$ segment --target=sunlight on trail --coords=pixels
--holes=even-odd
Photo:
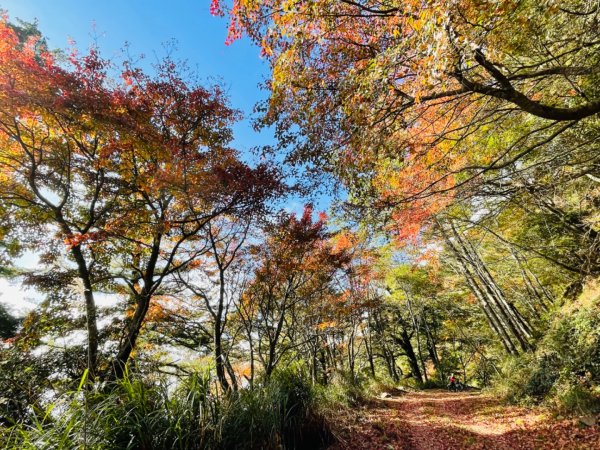
[[[466,393],[456,394],[443,391],[411,392],[404,396],[383,400],[371,405],[355,418],[358,425],[349,428],[349,433],[342,443],[335,445],[333,449],[421,449],[425,450],[482,449],[514,450],[519,449],[600,449],[600,431],[596,428],[581,428],[569,420],[556,421],[543,411],[500,404],[498,400],[488,395],[477,393]]]
[[[389,400],[393,402],[407,405],[415,406],[416,410],[411,415],[407,415],[404,422],[412,426],[421,426],[425,423],[436,425],[444,424],[449,427],[461,428],[479,435],[490,436],[499,436],[516,429],[531,429],[546,420],[547,416],[541,413],[535,414],[531,411],[522,408],[502,406],[494,406],[494,399],[477,393],[467,393],[457,394],[435,391],[435,393],[416,393],[408,397]]]

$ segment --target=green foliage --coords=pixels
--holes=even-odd
[[[258,387],[220,396],[211,389],[211,378],[203,374],[192,374],[172,391],[165,382],[150,383],[135,375],[128,375],[124,379],[101,390],[88,392],[82,389],[84,379],[76,391],[66,394],[37,412],[30,424],[20,423],[5,430],[0,439],[0,444],[5,448],[46,449],[69,449],[83,447],[90,449],[237,449],[300,448],[321,448],[331,440],[324,419],[314,411],[314,393],[307,377],[296,371],[276,372],[270,381]]]
[[[436,379],[431,379],[431,378],[419,384],[419,388],[422,389],[437,389],[444,388],[446,387],[446,383],[442,380]]]
[[[155,67],[155,77],[127,65],[121,78],[109,81],[114,64],[99,57],[95,48],[71,66],[59,54],[50,54],[36,23],[10,24],[0,17],[0,277],[18,275],[15,258],[29,248],[40,256],[41,269],[21,274],[27,284],[48,296],[25,320],[16,337],[0,347],[0,445],[8,448],[63,449],[274,449],[323,447],[332,439],[325,418],[358,407],[382,391],[394,393],[396,384],[422,389],[445,387],[452,372],[465,383],[496,388],[508,401],[550,405],[568,413],[600,410],[600,288],[591,282],[582,293],[585,282],[600,275],[597,10],[585,11],[575,2],[502,1],[493,8],[465,1],[459,15],[454,2],[400,2],[388,11],[361,2],[236,2],[230,32],[236,37],[244,25],[273,64],[267,113],[257,125],[275,125],[286,162],[335,173],[354,207],[337,210],[346,216],[333,230],[307,204],[300,218],[291,213],[266,214],[286,190],[278,171],[268,163],[252,169],[230,148],[231,124],[238,118],[217,86],[209,89],[188,82],[169,57]],[[18,323],[0,305],[0,338],[14,338]],[[94,294],[118,295],[123,301],[111,307],[97,307]],[[55,345],[58,339],[87,333],[87,344]],[[185,348],[191,358],[172,359],[172,347]],[[158,375],[163,366],[175,370],[173,378]],[[214,373],[188,373],[213,364]],[[120,378],[129,361],[135,372]],[[547,51],[558,55],[548,69]],[[381,381],[383,375],[394,381],[392,387]],[[251,388],[237,390],[244,378]]]
[[[474,385],[481,387],[488,387],[491,383],[494,376],[498,374],[498,369],[495,361],[489,358],[483,357],[479,357],[473,367],[473,371],[472,380]]]
[[[224,417],[221,447],[228,448],[319,448],[328,442],[330,438],[322,416],[315,412],[315,392],[308,378],[303,372],[296,370],[277,371],[264,385],[252,390],[243,390],[232,396],[230,405]],[[241,437],[245,442],[240,442]]]
[[[0,303],[0,338],[5,339],[10,338],[15,336],[17,330],[20,323],[19,318],[13,316],[6,306]]]
[[[353,407],[363,403],[366,399],[370,387],[366,381],[362,379],[357,380],[353,380],[352,377],[345,374],[337,374],[328,385],[321,385],[316,388],[319,407],[325,410],[334,410],[343,407]]]
[[[41,398],[51,392],[53,387],[50,379],[55,368],[54,361],[46,354],[36,357],[21,347],[22,346],[0,349],[0,425],[6,425],[21,421],[25,423],[31,423],[32,418],[40,407]]]
[[[510,402],[515,402],[530,403],[540,401],[547,394],[553,386],[557,378],[555,370],[551,369],[548,363],[548,359],[544,356],[537,357],[531,354],[526,354],[520,356],[507,359],[504,364],[501,370],[501,374],[494,381],[494,389]]]
[[[556,391],[555,404],[558,411],[566,413],[574,413],[584,415],[591,412],[598,412],[600,409],[600,400],[597,392],[596,394],[586,387],[579,384],[575,384],[565,383],[565,384],[557,387]]]
[[[380,394],[384,392],[392,393],[398,391],[397,383],[385,378],[375,379],[369,376],[365,375],[354,377],[346,373],[337,373],[327,385],[315,385],[315,402],[318,410],[328,417],[336,415],[341,409],[352,408],[364,405]]]
[[[503,375],[497,381],[496,390],[509,400],[514,402],[537,403],[544,402],[564,412],[579,413],[593,412],[600,410],[600,397],[597,392],[600,382],[600,292],[597,281],[589,284],[577,300],[564,306],[558,311],[545,337],[541,340],[535,353],[509,359],[502,371]]]

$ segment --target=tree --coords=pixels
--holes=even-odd
[[[289,162],[314,164],[339,176],[351,191],[350,201],[384,211],[400,238],[414,238],[433,216],[455,200],[505,192],[526,179],[534,183],[568,161],[580,176],[597,172],[597,155],[592,144],[598,137],[597,117],[600,107],[598,92],[598,8],[576,1],[505,1],[483,4],[471,1],[396,2],[324,0],[290,4],[278,1],[236,2],[213,2],[213,13],[230,14],[230,42],[245,33],[259,45],[271,64],[270,99],[263,107],[263,124],[276,124],[282,150],[289,150]],[[563,149],[562,142],[580,138],[580,142]]]
[[[252,311],[255,315],[254,331],[257,335],[258,342],[256,351],[267,378],[271,375],[279,362],[291,351],[305,344],[312,336],[302,339],[297,330],[310,325],[303,318],[301,311],[311,311],[324,298],[328,298],[335,275],[349,262],[349,256],[345,249],[338,252],[328,241],[324,215],[313,223],[312,214],[312,207],[308,205],[299,219],[293,214],[281,214],[267,235],[265,244],[255,246],[249,251],[257,260],[254,279],[247,289],[244,301],[255,305],[252,309],[246,308],[246,313]]]
[[[20,320],[12,314],[4,304],[0,303],[0,339],[6,339],[14,337],[20,324]]]
[[[196,263],[198,267],[194,272],[186,274],[185,278],[180,274],[179,280],[193,295],[196,299],[202,302],[208,315],[208,322],[211,327],[211,342],[214,358],[216,374],[223,391],[227,391],[231,389],[237,390],[237,380],[232,367],[229,355],[233,346],[232,342],[224,342],[228,323],[232,315],[236,300],[244,289],[246,278],[243,272],[246,268],[243,260],[244,254],[247,250],[246,243],[250,228],[257,217],[247,217],[243,219],[225,216],[212,220],[206,230],[206,243],[207,249],[203,258]]]
[[[254,169],[240,162],[235,151],[226,146],[231,139],[230,125],[239,115],[228,107],[220,89],[187,85],[173,60],[165,60],[156,67],[156,75],[152,77],[126,63],[121,83],[107,79],[108,63],[93,48],[87,56],[71,55],[71,70],[61,67],[48,52],[38,52],[35,37],[22,44],[12,28],[4,20],[0,25],[3,41],[1,49],[0,140],[2,144],[0,194],[3,206],[21,230],[29,230],[28,245],[38,251],[47,247],[46,261],[56,257],[51,244],[62,240],[76,267],[76,276],[82,280],[86,307],[88,346],[88,367],[93,378],[97,371],[99,341],[94,293],[101,289],[129,297],[121,339],[109,365],[102,367],[109,376],[121,377],[135,345],[152,300],[165,280],[182,270],[202,252],[193,248],[194,237],[214,218],[225,213],[242,215],[262,206],[266,200],[282,191],[277,172],[265,164]]]

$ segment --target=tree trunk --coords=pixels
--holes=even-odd
[[[136,308],[132,317],[128,324],[125,338],[123,339],[118,352],[112,363],[112,373],[108,376],[116,380],[123,378],[125,372],[125,368],[128,362],[132,352],[135,347],[137,339],[150,304],[150,296],[146,295],[135,296]]]
[[[481,279],[489,288],[493,293],[498,302],[502,305],[503,310],[507,312],[514,325],[519,331],[528,348],[524,348],[525,351],[530,347],[526,339],[532,338],[532,331],[530,326],[522,315],[518,311],[512,302],[508,301],[504,293],[497,284],[489,271],[469,241],[467,242],[471,249],[471,254],[474,260],[476,270],[481,273]]]
[[[432,361],[440,379],[442,380],[446,380],[445,373],[440,362],[440,361],[436,346],[436,340],[431,332],[426,318],[425,316],[423,320],[426,338],[426,342],[428,353]]]
[[[223,390],[224,391],[228,391],[230,387],[226,377],[225,370],[225,364],[223,351],[222,346],[222,327],[220,315],[217,315],[217,319],[215,321],[213,333],[214,345],[214,350],[215,366],[216,370],[217,378]]]
[[[420,334],[420,326],[415,315],[413,311],[411,300],[409,294],[404,288],[403,290],[406,295],[414,331],[416,335],[417,351],[422,370],[423,377],[426,382],[428,381],[428,377],[425,362],[423,356],[421,347]]]
[[[327,360],[325,352],[321,349],[319,353],[320,357],[320,362],[322,367],[323,375],[322,379],[324,385],[327,385],[329,380],[328,381],[327,364]]]
[[[86,315],[86,322],[88,349],[88,359],[87,363],[88,373],[88,378],[91,382],[95,379],[97,370],[99,338],[97,324],[97,311],[92,286],[90,274],[83,254],[79,245],[71,247],[71,252],[76,262],[78,270],[78,274],[83,283],[84,289],[84,295]]]
[[[376,373],[375,368],[373,351],[372,342],[371,328],[369,325],[369,331],[365,338],[365,349],[366,353],[372,378],[376,378]]]
[[[115,379],[121,379],[125,373],[125,369],[132,352],[135,347],[142,325],[148,311],[153,293],[156,287],[154,284],[154,278],[156,267],[160,252],[160,246],[162,238],[162,234],[158,233],[154,238],[151,252],[144,271],[143,286],[141,293],[133,293],[136,304],[136,308],[133,316],[127,327],[125,339],[122,342],[118,352],[111,367],[113,373],[109,375]]]
[[[520,270],[527,290],[531,299],[536,299],[539,306],[543,311],[548,312],[548,307],[546,304],[546,299],[547,293],[541,292],[539,290],[533,283],[522,259],[512,247],[508,246],[510,251],[518,266]],[[540,315],[536,308],[532,304],[532,308],[534,312],[536,317],[540,318]],[[539,282],[536,277],[535,280]]]
[[[491,274],[475,250],[471,243],[458,232],[451,221],[450,226],[457,244],[460,248],[464,258],[469,264],[477,275],[483,288],[483,294],[488,297],[491,303],[495,308],[503,322],[518,342],[524,351],[529,351],[532,347],[528,341],[532,336],[530,327],[522,316],[516,309],[513,304],[508,301],[503,292],[495,282]]]
[[[399,336],[394,336],[395,341],[398,343],[403,350],[411,368],[411,372],[413,376],[418,383],[423,383],[423,379],[416,354],[415,353],[411,342],[410,337],[404,328]]]
[[[470,261],[464,253],[464,246],[457,246],[462,243],[457,238],[457,245],[454,244],[448,235],[442,224],[438,222],[438,226],[448,246],[454,255],[459,264],[460,270],[466,280],[469,287],[479,302],[491,327],[500,338],[504,347],[509,354],[519,354],[517,349],[509,336],[509,329],[506,324],[496,312],[490,302],[490,298],[482,288],[471,270],[471,266]]]
[[[387,369],[390,376],[394,382],[398,382],[400,380],[400,376],[396,369],[396,365],[395,358],[392,352],[386,346],[383,350],[383,354]]]
[[[229,358],[228,354],[224,354],[224,360],[225,366],[231,382],[231,386],[234,392],[238,390],[238,383],[237,378],[230,361]]]

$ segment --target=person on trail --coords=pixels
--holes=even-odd
[[[456,387],[457,380],[454,374],[455,373],[452,373],[449,378],[449,386],[448,384],[449,389],[454,390]]]

